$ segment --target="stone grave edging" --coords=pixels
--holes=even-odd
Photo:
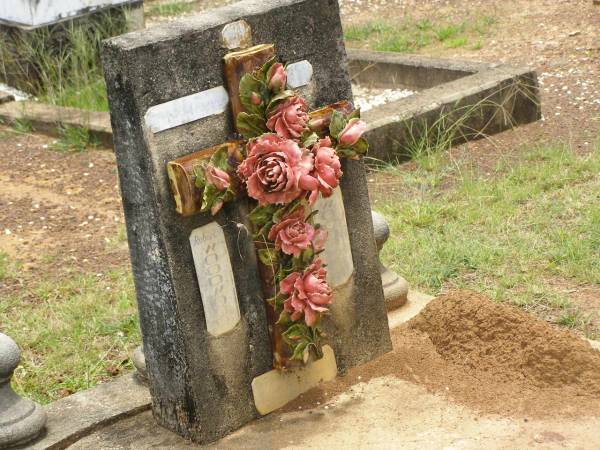
[[[384,74],[402,71],[405,84],[415,84],[409,87],[420,91],[409,97],[387,103],[364,112],[363,116],[369,127],[365,135],[372,147],[371,156],[377,159],[393,161],[398,158],[393,151],[406,140],[407,121],[432,118],[460,103],[462,108],[475,104],[488,96],[494,96],[494,101],[500,103],[510,100],[511,92],[503,88],[518,83],[531,83],[532,91],[527,95],[518,95],[514,100],[514,106],[508,121],[498,122],[486,127],[486,134],[498,133],[511,127],[536,121],[541,117],[541,110],[535,70],[525,67],[515,67],[507,65],[434,58],[417,55],[407,55],[383,52],[347,49],[350,70],[365,72],[364,68],[378,67]],[[58,135],[58,127],[65,126],[88,128],[91,136],[107,147],[112,147],[112,131],[109,112],[96,112],[29,101],[16,102],[8,97],[3,105],[0,100],[0,120],[9,124],[21,119],[30,122],[35,130],[54,136]],[[477,129],[478,124],[475,120],[465,125]]]

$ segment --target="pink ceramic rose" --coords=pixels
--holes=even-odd
[[[314,326],[317,322],[321,313],[328,311],[326,305],[331,304],[333,295],[332,290],[326,281],[327,270],[322,266],[322,260],[318,258],[302,272],[293,272],[280,282],[280,292],[290,297],[284,302],[284,310],[290,314],[291,320],[296,321],[300,319],[304,313],[305,323],[309,326]]]
[[[305,221],[305,212],[304,208],[300,207],[287,216],[283,217],[281,221],[273,225],[268,235],[268,239],[275,242],[276,248],[284,253],[295,257],[299,257],[302,251],[310,247],[315,234],[315,230],[312,225]]]
[[[246,183],[248,195],[258,201],[260,205],[271,204],[286,204],[299,197],[313,186],[313,179],[308,174],[313,168],[313,157],[307,150],[303,152],[295,141],[283,138],[274,134],[265,134],[250,141],[247,146],[248,156],[238,167],[237,173]]]
[[[204,173],[206,178],[207,183],[214,185],[218,190],[226,190],[230,185],[230,177],[228,173],[216,167],[209,163],[204,169]]]
[[[355,118],[350,120],[338,137],[338,141],[341,147],[350,147],[356,144],[361,137],[364,133],[366,129],[366,123],[360,120]]]
[[[267,128],[283,138],[290,139],[299,139],[303,131],[307,129],[307,124],[309,119],[306,102],[303,98],[296,96],[292,96],[281,102],[267,120]]]
[[[287,75],[285,70],[283,64],[279,63],[275,63],[269,70],[267,78],[267,84],[270,90],[274,92],[278,92],[285,88],[287,81]]]
[[[316,142],[312,149],[314,156],[314,175],[320,184],[318,188],[324,197],[330,197],[334,190],[339,184],[339,179],[342,175],[341,164],[338,156],[335,150],[332,146],[331,139],[327,137]]]

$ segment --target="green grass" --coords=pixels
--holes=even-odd
[[[34,130],[32,122],[27,119],[17,119],[12,123],[12,127],[15,132],[21,134],[25,134],[30,133]]]
[[[467,47],[472,37],[474,44],[471,48],[475,50],[481,49],[483,45],[482,37],[487,36],[491,28],[496,23],[495,18],[488,16],[456,22],[440,21],[428,19],[422,19],[418,20],[410,19],[397,23],[393,23],[383,20],[372,21],[361,24],[347,25],[344,30],[344,37],[351,44],[362,44],[378,51],[409,52],[417,52],[421,49],[435,45],[442,45],[449,48]]]
[[[436,294],[444,287],[469,288],[484,292],[499,301],[505,301],[552,315],[558,323],[568,326],[579,325],[583,330],[589,321],[570,303],[566,293],[554,285],[600,284],[600,144],[590,155],[578,155],[567,146],[557,143],[529,149],[518,162],[501,159],[490,173],[483,173],[466,161],[460,162],[448,159],[447,153],[420,151],[416,171],[405,171],[391,166],[384,170],[396,178],[405,191],[397,197],[380,199],[376,209],[384,214],[390,223],[392,234],[402,238],[388,241],[382,253],[385,262],[408,279],[413,288]]]
[[[4,280],[4,279],[7,275],[8,271],[8,257],[6,253],[0,252],[0,282]]]
[[[140,341],[139,330],[132,279],[129,271],[122,269],[110,272],[99,277],[94,274],[65,273],[60,279],[43,279],[28,288],[0,301],[1,329],[17,342],[23,351],[22,361],[15,373],[13,384],[18,392],[44,404],[77,391],[82,390],[133,368],[128,356]],[[9,263],[4,255],[0,260],[0,269]],[[11,278],[10,271],[5,268],[4,279]]]
[[[98,141],[91,135],[89,129],[82,127],[77,127],[66,125],[59,128],[59,138],[53,146],[53,148],[62,151],[68,151],[81,152],[90,147],[95,147],[98,145]]]
[[[177,2],[158,4],[160,5],[155,5],[149,8],[146,13],[149,16],[174,16],[186,13],[192,11],[193,7],[192,3],[180,1],[175,1]]]
[[[101,41],[109,37],[121,34],[127,30],[128,11],[108,10],[91,21],[66,21],[49,28],[44,27],[25,33],[15,34],[13,40],[5,39],[0,40],[0,70],[4,72],[5,77],[15,80],[16,87],[33,94],[42,102],[58,105],[100,111],[108,111],[106,91],[100,61],[100,49]],[[19,55],[19,59],[14,58],[15,53]]]

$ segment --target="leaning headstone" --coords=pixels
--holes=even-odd
[[[273,368],[269,330],[254,244],[249,233],[249,200],[242,198],[226,204],[218,215],[181,213],[187,206],[171,192],[167,164],[198,151],[214,147],[235,136],[227,82],[224,72],[224,57],[233,51],[257,44],[273,44],[278,57],[293,67],[288,85],[301,90],[313,109],[343,100],[352,100],[337,2],[326,0],[278,0],[266,3],[258,0],[242,2],[181,21],[169,23],[143,32],[127,34],[104,43],[103,55],[116,153],[142,330],[144,351],[155,416],[160,424],[196,441],[205,442],[217,439],[259,415],[251,384]],[[326,329],[340,371],[368,361],[391,349],[368,198],[364,165],[359,161],[344,161],[340,192],[319,204],[320,219],[331,235],[324,256],[330,267],[329,281],[337,294]]]
[[[41,406],[29,400],[20,397],[13,390],[10,383],[14,371],[19,363],[21,354],[20,350],[14,341],[5,334],[0,333],[0,449],[25,444],[36,438],[45,426],[47,416]]]

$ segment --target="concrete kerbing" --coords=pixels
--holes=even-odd
[[[88,129],[92,138],[96,139],[106,146],[112,147],[112,132],[110,121],[109,114],[104,112],[85,111],[77,108],[63,107],[45,104],[32,101],[23,101],[0,104],[0,120],[11,124],[18,120],[25,120],[31,123],[35,131],[37,131],[51,135],[57,135],[59,126],[66,126],[84,128]]]
[[[46,426],[46,434],[26,448],[34,450],[65,448],[85,436],[105,426],[122,419],[150,409],[151,399],[148,388],[137,381],[134,374],[118,377],[113,381],[101,384],[94,388],[80,392],[49,404],[46,408],[48,419]]]
[[[91,435],[105,427],[128,417],[134,416],[149,409],[151,400],[148,389],[137,380],[133,373],[55,402],[47,406],[48,421],[46,434],[29,448],[40,450],[65,448],[85,437]],[[434,297],[414,291],[409,291],[407,303],[402,307],[388,313],[388,318],[390,329],[396,328],[419,313]],[[588,340],[592,346],[600,351],[600,341]],[[163,434],[169,433],[163,430]]]
[[[402,150],[407,138],[408,129],[406,121],[432,123],[443,113],[449,113],[459,108],[469,108],[487,99],[490,103],[478,114],[473,114],[465,126],[475,138],[481,133],[494,134],[514,126],[539,120],[541,113],[536,72],[528,68],[478,62],[432,58],[422,56],[348,49],[348,60],[352,79],[371,87],[417,90],[416,94],[372,109],[362,114],[369,126],[366,136],[370,143],[372,157],[383,160],[393,161],[404,156]],[[32,102],[11,102],[0,106],[0,119],[10,123],[22,118],[31,122],[36,130],[52,135],[57,135],[57,125],[84,127],[107,147],[112,147],[112,133],[109,114],[105,112],[92,112]],[[448,127],[459,118],[453,115],[448,122]],[[493,104],[505,106],[506,114]]]
[[[356,50],[348,50],[350,72],[352,80],[369,87],[413,90],[418,92],[408,97],[366,111],[363,116],[368,125],[366,137],[370,145],[370,157],[385,161],[396,161],[408,158],[406,143],[418,139],[425,129],[432,129],[442,115],[446,117],[441,126],[447,129],[454,127],[453,141],[457,143],[500,132],[521,124],[531,123],[541,118],[541,110],[536,72],[526,67],[515,67],[506,65],[441,59],[391,53]]]

